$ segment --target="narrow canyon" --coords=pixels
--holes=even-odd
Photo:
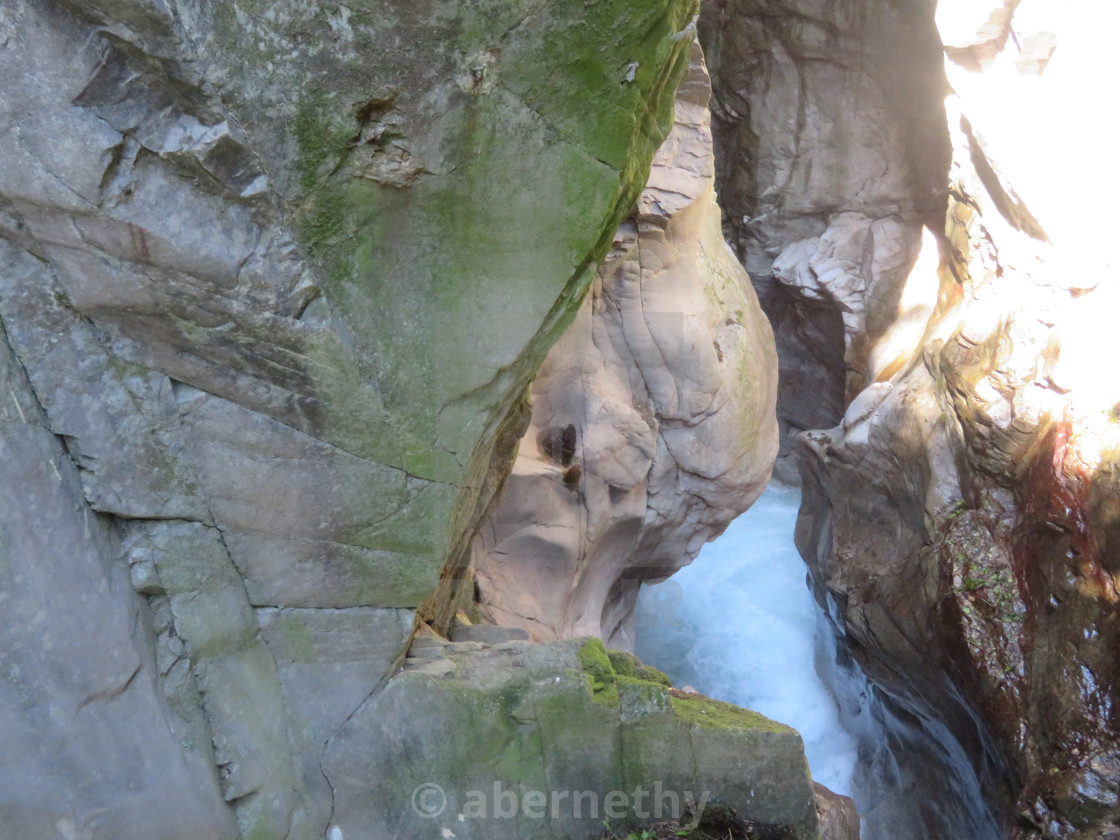
[[[4,0],[0,23],[0,840],[652,840],[670,836],[858,840],[1120,840],[1120,541],[1120,379],[1110,370],[1120,292],[1107,203],[1120,186],[1106,91],[1120,10],[1064,0],[356,0]],[[779,536],[746,536],[737,518],[763,497],[753,514],[784,522]],[[783,664],[764,672],[749,663],[760,623]],[[755,628],[732,613],[751,596],[772,602]],[[812,701],[829,713],[792,729],[785,713]],[[677,634],[675,642],[645,636],[651,615]]]

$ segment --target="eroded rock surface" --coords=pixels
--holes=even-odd
[[[819,840],[860,840],[860,818],[852,800],[848,797],[837,794],[816,782],[814,788],[815,804],[820,832]]]
[[[745,274],[723,241],[713,185],[714,172],[708,108],[710,85],[698,47],[691,72],[678,93],[674,128],[655,157],[650,179],[633,213],[615,237],[614,245],[574,323],[552,349],[532,387],[532,417],[501,504],[483,528],[474,554],[483,612],[498,623],[524,626],[540,639],[599,634],[616,646],[633,647],[627,624],[642,580],[664,578],[685,564],[763,491],[776,450],[774,411],[776,371],[772,334]]]
[[[435,7],[410,3],[188,2],[30,0],[0,6],[0,362],[4,443],[0,553],[7,634],[0,647],[0,731],[8,772],[0,776],[0,832],[6,836],[84,838],[305,838],[325,836],[333,796],[318,767],[326,741],[388,674],[408,638],[416,608],[445,625],[471,583],[459,574],[469,538],[504,475],[525,418],[514,409],[550,344],[566,326],[645,181],[653,153],[669,130],[673,94],[688,64],[690,2],[567,4],[504,1]]]
[[[788,457],[796,432],[835,425],[853,396],[876,379],[885,363],[873,364],[870,353],[896,319],[903,282],[918,253],[922,224],[935,224],[943,212],[948,146],[941,105],[945,92],[939,40],[925,0],[829,2],[822,0],[734,0],[704,4],[699,30],[713,74],[713,128],[719,164],[718,181],[728,237],[751,277],[776,334],[781,371],[778,411],[783,447],[775,473],[786,482],[797,482],[797,468]]]

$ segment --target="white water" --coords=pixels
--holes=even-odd
[[[856,739],[843,728],[836,700],[823,683],[816,670],[818,627],[824,626],[806,581],[807,569],[794,545],[793,535],[800,499],[800,490],[773,483],[751,509],[734,521],[720,538],[706,546],[694,562],[663,583],[642,588],[636,612],[636,649],[642,660],[667,672],[677,686],[689,685],[708,696],[752,708],[801,732],[813,778],[838,793],[850,794],[857,757]]]

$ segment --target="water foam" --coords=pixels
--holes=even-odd
[[[706,546],[694,562],[663,583],[642,588],[636,612],[636,652],[646,662],[664,670],[678,686],[689,685],[709,696],[754,709],[801,732],[804,742],[813,778],[838,793],[849,794],[858,757],[856,739],[843,728],[836,700],[816,671],[820,614],[807,584],[807,570],[792,541],[801,491],[773,483],[751,509],[733,522],[721,537]]]

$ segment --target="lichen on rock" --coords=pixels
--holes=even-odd
[[[334,820],[346,837],[415,836],[422,827],[474,838],[601,838],[604,824],[637,828],[656,819],[681,816],[689,799],[703,808],[728,806],[746,819],[783,828],[792,838],[815,838],[817,827],[812,785],[798,734],[759,715],[694,695],[678,700],[661,679],[649,680],[614,671],[612,659],[623,663],[623,671],[654,676],[629,655],[606,651],[598,638],[545,643],[511,642],[486,648],[451,642],[430,659],[426,648],[332,738],[323,768],[335,794]],[[413,798],[421,787],[436,798],[430,813]]]

